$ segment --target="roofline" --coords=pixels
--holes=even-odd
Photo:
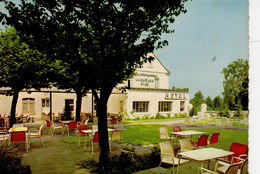
[[[168,73],[170,76],[171,73],[162,63],[159,58],[154,54],[156,53],[152,53],[154,56],[159,62]]]
[[[189,92],[189,89],[188,88],[178,89],[169,89],[155,88],[131,88],[128,90],[146,90],[157,91],[161,91],[176,92]]]

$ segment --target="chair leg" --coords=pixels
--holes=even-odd
[[[85,137],[85,140],[84,151],[86,151],[86,145],[87,137]]]
[[[40,139],[42,143],[43,147],[44,145],[44,143],[41,136]]]
[[[92,143],[92,156],[94,154],[93,149],[93,141],[91,141]]]
[[[80,136],[78,136],[78,148],[80,148],[80,140],[81,140]]]

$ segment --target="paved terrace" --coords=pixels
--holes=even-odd
[[[28,152],[24,149],[24,145],[20,144],[18,145],[19,150],[22,154],[23,158],[23,161],[31,167],[32,174],[71,174],[75,174],[88,173],[85,169],[80,168],[77,164],[82,160],[90,158],[94,158],[98,159],[99,152],[98,151],[98,145],[99,144],[95,143],[94,148],[94,155],[91,154],[91,148],[90,150],[87,143],[87,150],[88,151],[84,152],[84,143],[81,143],[81,147],[78,149],[78,144],[74,143],[65,143],[61,142],[59,138],[62,137],[59,133],[56,133],[52,136],[47,133],[48,129],[44,129],[43,140],[46,147],[43,147],[39,139],[31,139],[31,148]],[[141,153],[150,151],[150,146],[136,146],[136,153]],[[111,154],[121,153],[120,147],[127,144],[123,144],[115,148],[114,144],[112,144],[112,150]],[[43,122],[38,122],[34,123],[26,124],[27,127],[35,127],[39,128],[41,124],[46,124]],[[73,137],[74,135],[72,132],[71,134]],[[63,135],[64,136],[68,135]]]

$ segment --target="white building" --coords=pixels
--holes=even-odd
[[[148,54],[156,59],[150,63],[148,62],[136,70],[136,75],[131,79],[117,86],[113,91],[108,102],[108,112],[117,114],[125,112],[130,118],[146,116],[154,116],[158,113],[169,116],[173,116],[177,113],[188,113],[189,99],[189,93],[188,89],[183,89],[173,90],[169,89],[169,77],[170,73],[162,64],[154,54]],[[27,113],[37,118],[48,118],[51,111],[55,116],[64,111],[65,103],[69,104],[73,113],[75,114],[76,97],[76,93],[68,93],[64,90],[58,90],[54,88],[52,89],[42,89],[42,92],[20,92],[16,108],[17,114]],[[89,92],[82,98],[82,108],[81,112],[86,113],[95,113],[96,105],[91,92]],[[0,115],[6,115],[10,114],[12,97],[8,97],[0,94]],[[126,88],[123,94],[121,88]],[[130,84],[130,89],[126,89]]]

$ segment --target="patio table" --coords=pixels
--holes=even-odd
[[[214,148],[202,148],[204,149],[193,150],[179,153],[177,154],[187,158],[193,160],[202,162],[201,163],[202,168],[203,166],[203,161],[209,161],[208,164],[208,169],[209,167],[209,163],[211,159],[214,159],[227,156],[234,154],[234,152],[228,151],[222,149]]]
[[[195,131],[181,131],[177,132],[171,132],[171,136],[172,134],[176,135],[187,136],[191,136],[191,140],[192,139],[192,135],[198,135],[205,134],[205,132]]]
[[[11,133],[12,132],[16,132],[23,131],[27,132],[28,128],[26,127],[17,127],[13,128],[10,128],[8,132]]]

